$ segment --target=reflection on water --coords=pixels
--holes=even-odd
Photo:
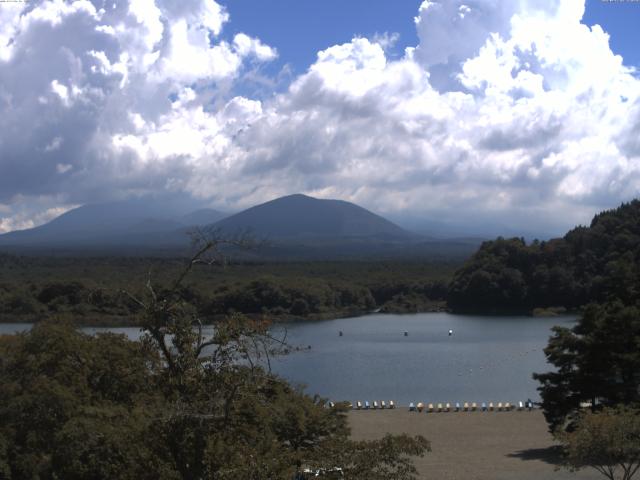
[[[444,313],[427,313],[411,315],[374,315],[317,322],[305,322],[273,327],[275,333],[286,328],[287,338],[291,345],[305,347],[286,356],[272,360],[273,370],[291,381],[307,385],[307,391],[338,400],[393,400],[400,405],[415,402],[516,401],[539,397],[536,391],[537,383],[531,379],[531,373],[549,370],[542,349],[546,346],[552,325],[571,325],[576,317],[539,318],[523,317],[461,316]],[[133,327],[107,329],[134,339],[140,337],[140,328]],[[12,333],[30,328],[28,324],[0,324],[0,333]],[[106,330],[102,328],[85,328],[88,334]]]

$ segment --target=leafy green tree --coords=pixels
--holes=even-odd
[[[412,456],[423,456],[425,452],[430,451],[430,443],[422,437],[413,438],[407,435],[399,435],[395,436],[388,434],[376,441],[361,441],[357,442],[351,441],[340,442],[327,447],[332,453],[328,455],[332,460],[334,465],[341,465],[346,478],[374,480],[401,480],[414,477],[418,473],[413,463]]]
[[[342,445],[344,451],[354,450],[355,443],[349,440],[343,406],[328,410],[323,400],[294,391],[285,382],[261,366],[269,357],[286,349],[284,343],[270,335],[268,322],[250,320],[237,314],[216,325],[212,333],[206,335],[196,310],[180,296],[180,287],[190,270],[199,264],[212,264],[220,261],[220,248],[229,245],[242,248],[252,246],[244,239],[226,239],[214,236],[204,238],[185,270],[169,288],[158,288],[148,282],[146,299],[134,299],[141,307],[142,326],[147,333],[143,341],[158,348],[166,366],[162,383],[169,414],[164,422],[156,426],[159,438],[165,439],[171,458],[182,478],[282,478],[291,475],[296,461],[321,463],[323,467],[332,468],[337,460],[330,454],[329,446]],[[397,478],[411,478],[412,472],[400,458],[404,455],[423,454],[427,445],[423,438],[403,437],[393,451],[399,456],[397,463],[389,462],[386,456],[369,463],[387,466],[385,471],[398,474]],[[366,475],[351,478],[371,478]]]
[[[29,332],[11,336],[0,336],[0,476],[3,480],[48,479],[96,480],[113,478],[150,480],[207,479],[262,479],[290,478],[298,463],[329,469],[342,465],[353,479],[392,478],[401,480],[416,478],[411,456],[424,454],[429,444],[421,437],[387,437],[377,442],[353,442],[349,437],[345,404],[330,409],[324,399],[308,396],[269,372],[269,358],[288,346],[270,334],[269,323],[234,315],[206,329],[182,282],[194,268],[219,261],[219,249],[226,240],[214,239],[204,242],[179,277],[166,284],[148,282],[145,296],[128,295],[140,309],[139,320],[144,332],[140,341],[131,341],[122,335],[108,334],[88,335],[77,331],[70,323],[47,321],[36,324]],[[241,248],[245,244],[235,239],[230,243]]]
[[[541,384],[539,388],[545,416],[552,430],[566,427],[575,420],[582,404],[589,404],[594,411],[605,406],[612,407],[619,404],[632,405],[640,402],[640,310],[636,307],[616,303],[605,305],[592,305],[587,308],[579,322],[572,328],[554,327],[554,332],[545,351],[548,361],[557,368],[553,372],[533,374]]]
[[[640,412],[622,407],[614,409],[608,409],[595,413],[588,412],[580,415],[573,430],[557,435],[557,439],[561,441],[564,451],[564,466],[573,471],[585,468],[593,468],[610,480],[631,480],[636,474],[640,468]]]
[[[580,226],[568,232],[564,237],[542,242],[535,241],[527,245],[522,238],[505,239],[500,237],[493,241],[483,243],[479,250],[455,273],[450,285],[447,299],[450,308],[459,311],[518,311],[525,312],[537,307],[563,306],[569,308],[576,308],[591,302],[611,302],[617,299],[626,304],[636,304],[640,290],[640,200],[635,200],[612,210],[603,212],[595,216],[588,227]]]
[[[138,442],[129,442],[135,431],[143,431],[154,404],[156,354],[139,343],[128,341],[124,336],[111,334],[91,336],[80,333],[68,324],[42,322],[34,326],[31,331],[17,335],[0,337],[0,471],[5,470],[2,478],[14,479],[33,478],[109,478],[106,474],[115,475],[115,466],[141,478],[152,478],[136,465],[151,463],[151,452],[147,452],[145,463],[142,451],[136,453],[135,446],[143,446],[141,434],[137,436]],[[128,463],[124,461],[119,452],[127,452]],[[69,465],[84,466],[71,472]]]

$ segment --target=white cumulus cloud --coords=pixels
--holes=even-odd
[[[419,43],[398,60],[386,54],[391,37],[360,38],[319,51],[316,61],[283,92],[263,101],[229,93],[247,62],[268,62],[278,57],[276,49],[243,32],[225,39],[223,25],[232,20],[221,5],[213,1],[138,0],[110,5],[97,1],[30,3],[18,17],[15,8],[3,12],[0,40],[11,47],[0,54],[0,105],[8,114],[0,117],[0,202],[13,211],[0,213],[7,230],[17,199],[51,198],[62,204],[76,204],[111,195],[163,189],[184,190],[224,208],[239,208],[295,191],[355,201],[384,213],[461,222],[497,218],[517,228],[564,228],[588,219],[591,214],[637,195],[640,184],[640,82],[635,71],[610,50],[608,34],[599,26],[582,24],[584,1],[501,0],[423,1],[415,19]]]

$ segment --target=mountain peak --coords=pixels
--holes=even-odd
[[[320,199],[298,193],[277,198],[250,208],[215,224],[226,231],[249,229],[260,235],[279,238],[318,236],[323,237],[351,237],[384,236],[406,237],[410,234],[386,219],[352,203],[340,200]]]
[[[189,210],[178,204],[145,199],[84,206],[68,212],[46,224],[33,229],[0,235],[0,246],[15,248],[42,248],[47,247],[97,250],[106,248],[110,251],[122,251],[136,247],[143,251],[150,248],[163,249],[183,249],[188,245],[187,228],[196,225],[212,225],[232,234],[246,229],[261,237],[265,237],[285,245],[333,245],[336,252],[348,247],[361,252],[361,245],[392,244],[415,240],[415,236],[382,217],[352,203],[339,200],[319,199],[298,193],[271,200],[221,220],[222,214],[212,209]]]

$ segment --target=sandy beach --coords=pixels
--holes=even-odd
[[[431,441],[432,451],[415,460],[421,478],[443,480],[559,480],[583,479],[587,480],[604,478],[594,470],[588,469],[575,473],[564,470],[556,470],[558,453],[541,411],[430,413],[409,412],[406,407],[393,410],[350,411],[349,417],[353,438],[358,439],[376,439],[387,433],[421,434]]]

